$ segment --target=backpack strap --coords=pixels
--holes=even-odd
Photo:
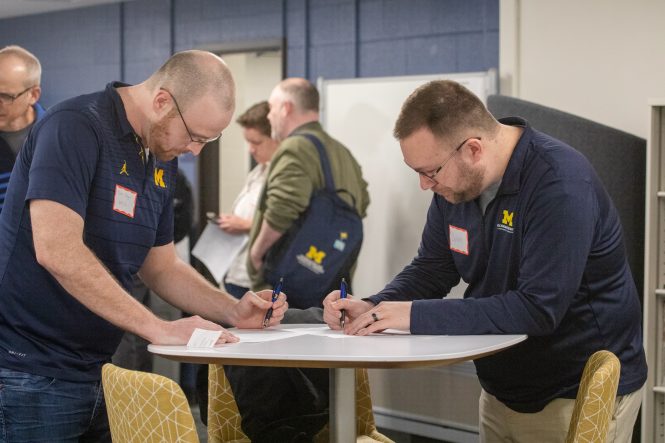
[[[322,143],[319,138],[314,135],[310,133],[297,133],[293,135],[299,135],[305,137],[311,141],[314,145],[318,151],[323,172],[326,189],[331,192],[336,192],[335,188],[334,181],[328,157],[324,147]]]

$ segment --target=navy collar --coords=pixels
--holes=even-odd
[[[122,138],[127,137],[133,138],[135,131],[134,129],[128,121],[124,105],[120,96],[116,89],[120,87],[132,86],[128,84],[116,81],[107,84],[106,87],[105,92],[110,99],[116,116],[116,120],[120,130]]]
[[[514,149],[505,171],[503,175],[501,185],[496,195],[515,193],[519,191],[521,173],[524,161],[533,136],[533,130],[529,124],[525,119],[518,117],[507,117],[499,120],[499,122],[506,125],[522,127],[523,131]]]

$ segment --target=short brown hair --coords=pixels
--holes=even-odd
[[[147,80],[152,89],[164,88],[177,97],[180,110],[184,112],[189,105],[205,95],[213,94],[225,110],[233,110],[235,106],[235,85],[230,70],[220,57],[207,51],[195,50],[186,50],[174,54]]]
[[[271,136],[271,126],[267,116],[269,112],[269,105],[267,101],[263,101],[253,105],[237,118],[236,122],[245,128],[252,128],[258,130],[260,133],[269,137]]]
[[[402,107],[394,128],[393,134],[396,139],[401,140],[409,136],[418,129],[425,127],[437,137],[446,138],[457,138],[461,132],[467,129],[477,129],[487,132],[494,132],[498,124],[494,117],[489,113],[480,99],[474,94],[459,83],[448,80],[436,80],[428,83],[418,88],[407,98]]]

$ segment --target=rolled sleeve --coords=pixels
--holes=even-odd
[[[272,228],[280,232],[285,232],[300,216],[308,208],[313,189],[312,166],[318,166],[318,157],[315,163],[310,160],[311,154],[301,149],[285,149],[278,158],[274,161],[267,181],[264,219]]]

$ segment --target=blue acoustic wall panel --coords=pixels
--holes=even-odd
[[[339,78],[478,71],[498,67],[498,0],[158,0],[136,0],[127,2],[0,20],[0,45],[19,44],[34,52],[43,63],[43,101],[47,106],[71,96],[99,89],[109,80],[122,80],[132,83],[141,81],[157,68],[174,51],[270,40],[285,40],[286,76],[305,76],[314,82],[318,77]]]
[[[42,82],[42,101],[47,107],[71,96],[98,90],[109,81],[119,78],[120,62],[120,18],[118,5],[103,5],[92,8],[82,8],[52,13],[0,20],[0,46],[18,44],[33,52],[40,60],[43,69]]]
[[[230,0],[175,0],[175,50],[181,50],[215,44],[224,44],[281,38],[282,30],[282,1],[277,0],[246,0],[242,1]]]
[[[122,80],[134,84],[142,81],[163,64],[163,62],[171,55],[171,4],[169,0],[143,0],[124,3],[122,14],[123,22],[122,27],[124,32],[122,36],[123,54],[123,67]]]
[[[284,0],[284,10],[282,22],[283,26],[283,33],[286,39],[286,77],[301,76],[306,76],[306,70],[308,49],[309,45],[308,40],[307,12],[308,8],[308,0]]]
[[[422,74],[430,74],[440,72],[463,72],[487,70],[498,65],[498,1],[478,0],[461,1],[451,0],[417,0],[406,2],[395,0],[370,0],[360,2],[359,16],[360,22],[360,62],[359,77],[372,76]]]

